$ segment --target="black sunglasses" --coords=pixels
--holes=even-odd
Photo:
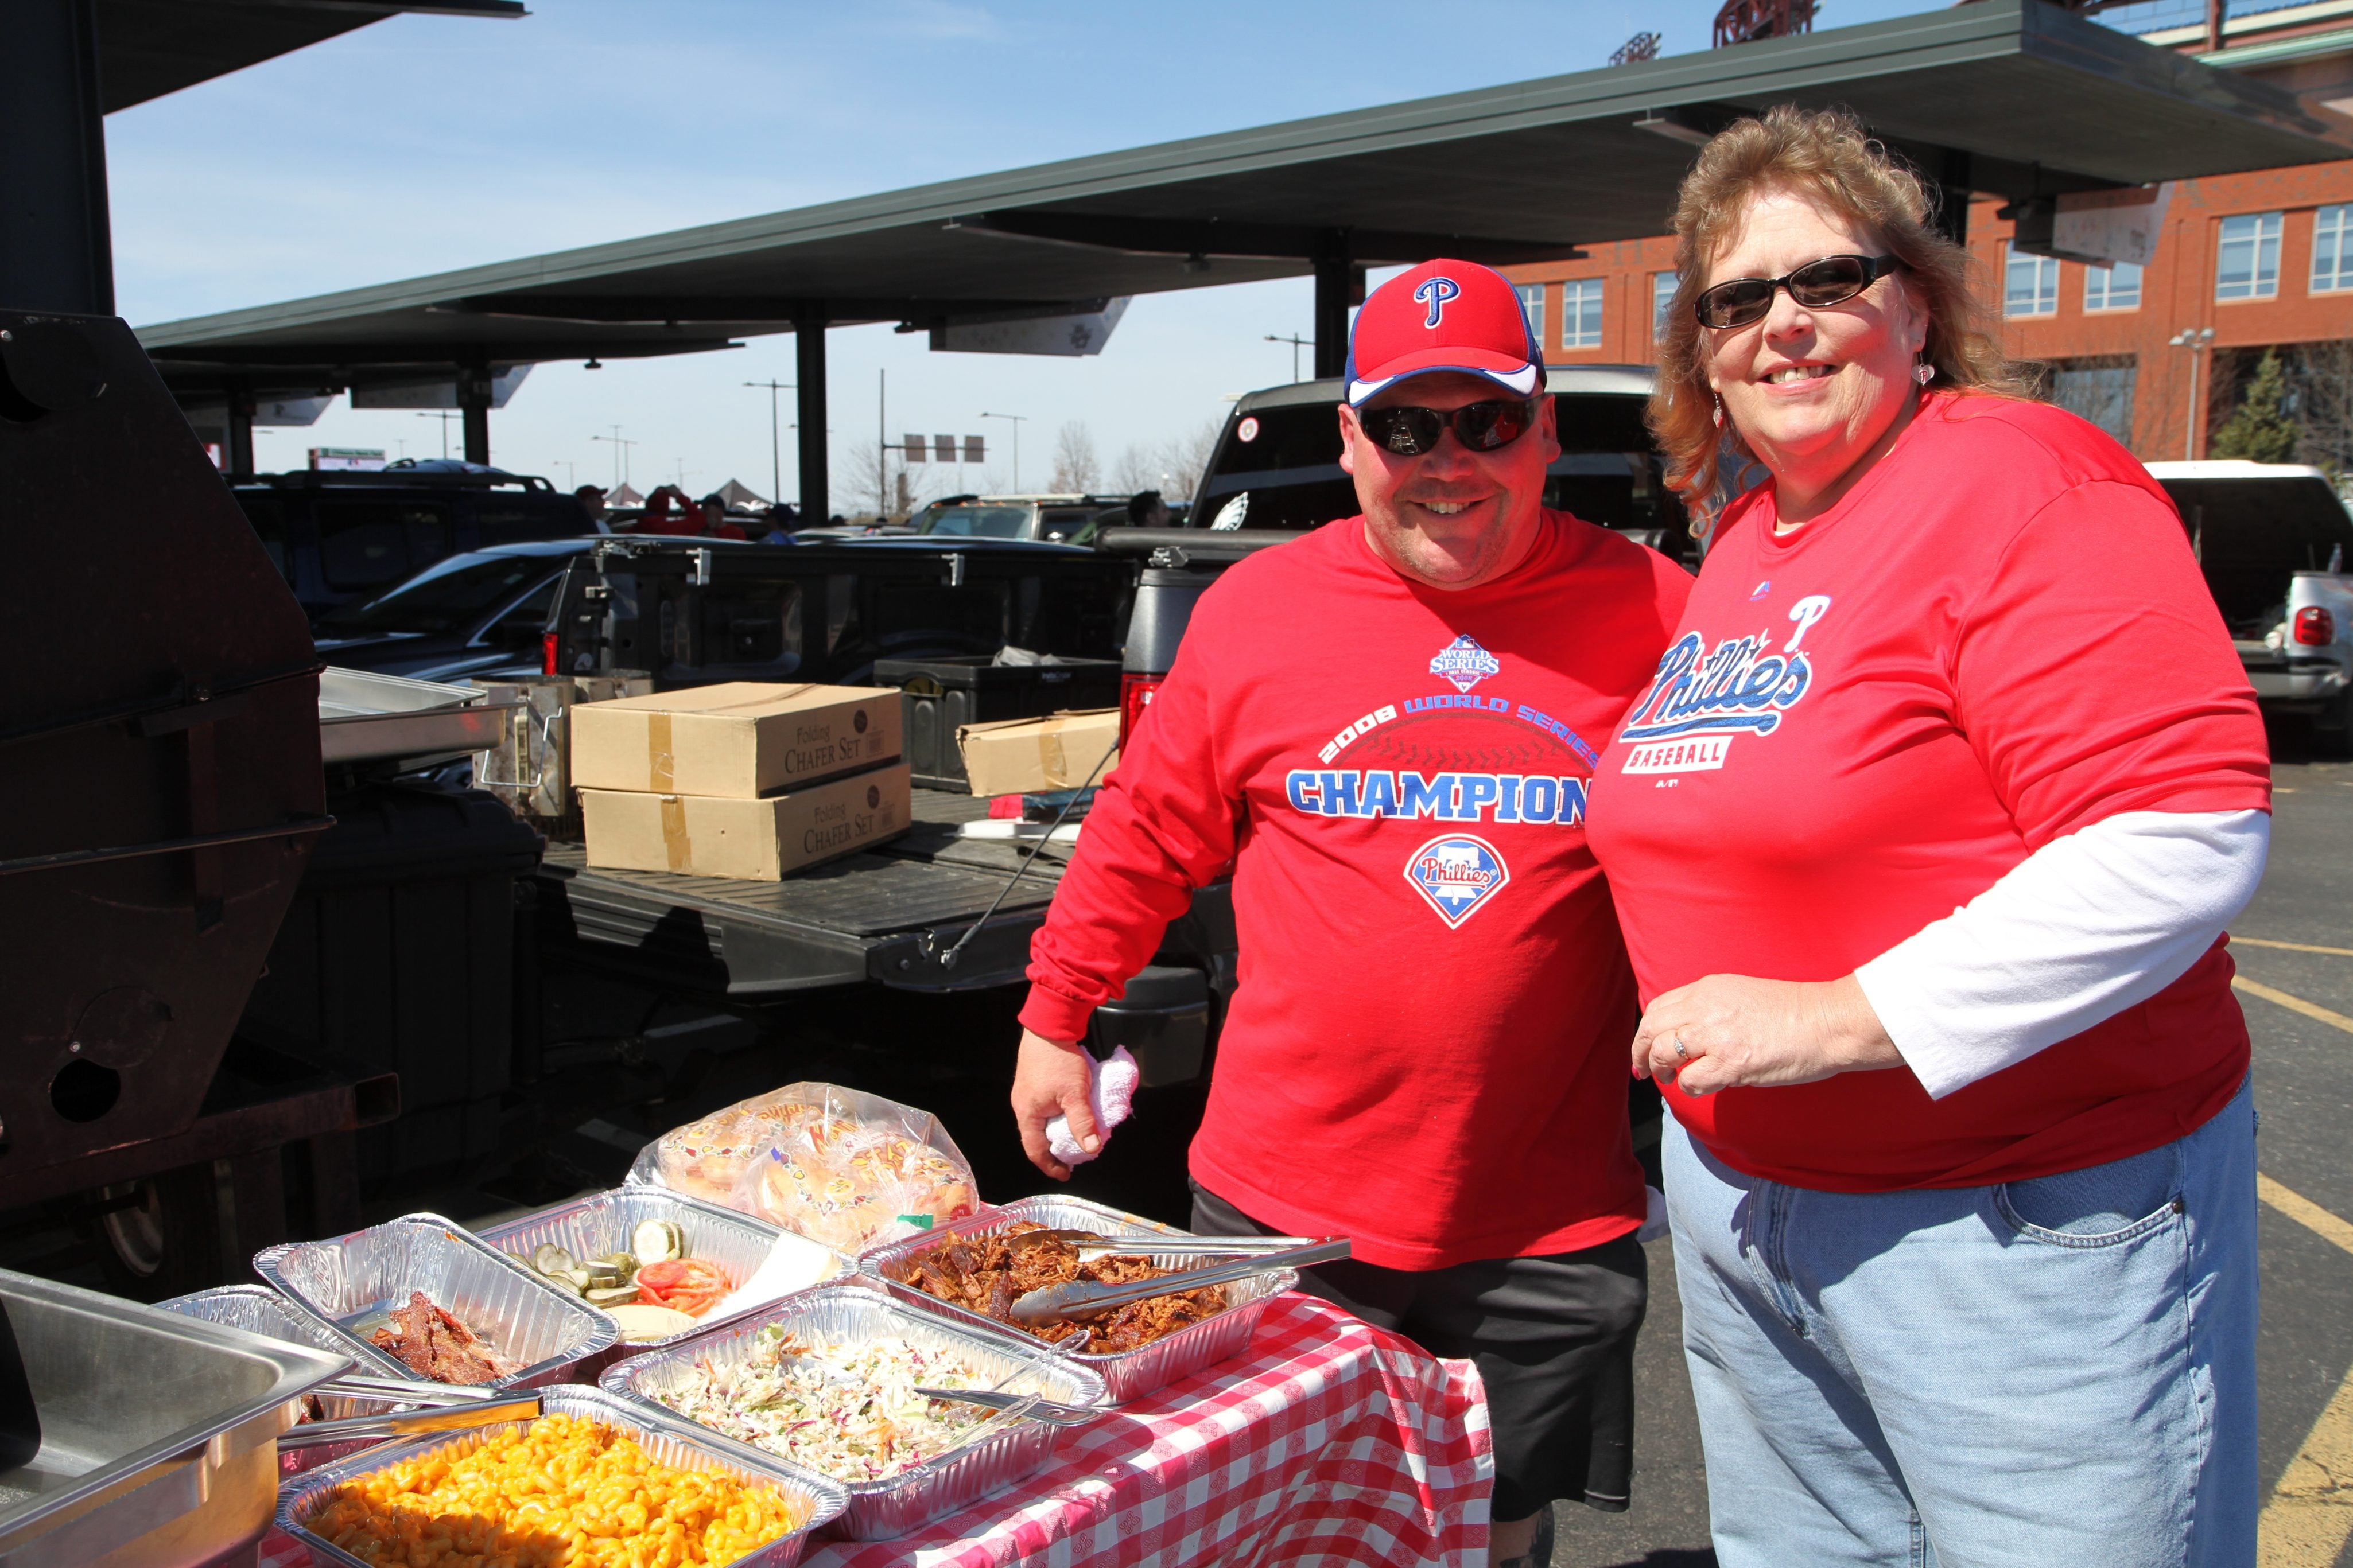
[[[1799,305],[1812,308],[1834,305],[1857,297],[1877,280],[1901,268],[1903,262],[1892,256],[1834,255],[1817,259],[1777,279],[1750,278],[1729,280],[1703,291],[1694,301],[1695,314],[1703,325],[1714,329],[1742,327],[1761,320],[1769,312],[1776,289],[1786,289]]]
[[[1460,443],[1472,451],[1497,450],[1517,439],[1536,423],[1535,399],[1480,401],[1449,411],[1419,406],[1394,406],[1359,411],[1359,422],[1374,441],[1389,452],[1407,456],[1424,455],[1435,449],[1444,430],[1451,428]]]

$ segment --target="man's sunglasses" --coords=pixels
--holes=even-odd
[[[1832,255],[1812,261],[1781,277],[1736,279],[1715,286],[1699,294],[1694,305],[1700,323],[1714,330],[1742,327],[1764,319],[1769,312],[1776,289],[1786,289],[1799,305],[1810,308],[1831,306],[1857,297],[1881,278],[1901,268],[1903,262],[1892,256]]]
[[[1359,422],[1370,437],[1387,451],[1404,456],[1424,455],[1435,449],[1443,432],[1451,427],[1462,446],[1472,451],[1495,451],[1517,439],[1536,423],[1535,399],[1481,401],[1449,411],[1419,406],[1393,406],[1359,411]]]

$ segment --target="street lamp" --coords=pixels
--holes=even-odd
[[[1310,345],[1314,340],[1307,340],[1294,333],[1288,336],[1267,334],[1264,341],[1279,343],[1289,343],[1293,348],[1293,383],[1297,384],[1299,380],[1299,351],[1304,346]]]
[[[1021,489],[1018,479],[1018,453],[1019,424],[1031,417],[983,412],[978,417],[1004,419],[1013,425],[1013,490],[1018,494]]]
[[[2189,348],[2191,354],[2191,364],[2189,405],[2185,423],[2185,461],[2195,458],[2195,437],[2199,421],[2200,355],[2209,350],[2215,334],[2211,326],[2196,329],[2185,329],[2168,340],[2170,346]]]
[[[750,388],[766,388],[772,392],[772,501],[781,501],[780,414],[777,397],[781,390],[797,389],[797,384],[781,384],[772,378],[764,382],[747,382],[742,384]]]

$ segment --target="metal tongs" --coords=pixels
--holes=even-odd
[[[1082,1260],[1112,1256],[1127,1256],[1250,1257],[1314,1245],[1317,1238],[1271,1236],[1226,1237],[1204,1236],[1148,1236],[1102,1239],[1073,1240],[1071,1244]],[[1067,1238],[1071,1233],[1055,1233]]]
[[[1035,1324],[1096,1314],[1137,1301],[1241,1279],[1285,1268],[1344,1259],[1352,1255],[1352,1242],[1346,1237],[1332,1237],[1298,1246],[1295,1238],[1275,1238],[1295,1244],[1229,1262],[1126,1284],[1108,1284],[1082,1281],[1050,1286],[1027,1292],[1011,1302],[1008,1314],[1016,1323]],[[1155,1238],[1147,1251],[1166,1251],[1160,1242],[1177,1238]],[[1243,1238],[1204,1238],[1228,1243]]]
[[[964,1389],[916,1386],[912,1392],[929,1398],[966,1403],[1055,1426],[1078,1426],[1087,1424],[1107,1413],[1102,1408],[1069,1405],[1044,1399],[1039,1395],[1011,1394],[995,1390]]]
[[[348,1373],[310,1391],[322,1395],[396,1401],[419,1407],[303,1424],[280,1434],[277,1440],[280,1451],[353,1440],[373,1440],[473,1428],[538,1417],[543,1412],[538,1391],[515,1392],[485,1387],[419,1383]]]

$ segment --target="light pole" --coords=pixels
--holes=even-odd
[[[639,443],[632,439],[624,439],[618,435],[623,426],[617,424],[609,427],[613,433],[609,436],[591,436],[591,441],[609,443],[614,448],[615,479],[614,489],[617,490],[627,480],[627,448]]]
[[[450,420],[463,418],[461,414],[446,411],[419,411],[416,416],[436,418],[441,422],[441,432],[442,458],[447,460],[448,454],[448,432]]]
[[[2195,439],[2199,423],[2200,355],[2209,351],[2215,333],[2211,326],[2196,329],[2185,329],[2168,341],[2171,346],[2189,348],[2191,355],[2189,405],[2185,421],[2185,461],[2195,458]]]
[[[772,502],[781,500],[780,417],[778,395],[781,390],[797,390],[797,384],[782,384],[772,379],[763,382],[745,382],[743,385],[752,388],[765,387],[772,392]]]
[[[1016,494],[1020,492],[1018,479],[1018,455],[1019,424],[1028,420],[1031,416],[1024,416],[984,412],[978,417],[1004,419],[1013,425],[1013,488]]]
[[[1288,343],[1293,347],[1293,380],[1295,384],[1299,380],[1299,351],[1303,346],[1310,346],[1313,341],[1303,338],[1295,334],[1285,336],[1267,334],[1264,340],[1271,342]]]

